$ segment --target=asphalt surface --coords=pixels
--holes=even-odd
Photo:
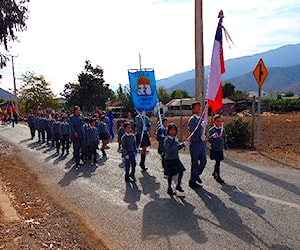
[[[190,154],[181,153],[181,159],[186,168],[183,180],[184,198],[181,194],[170,197],[167,193],[167,181],[164,177],[159,157],[156,150],[150,148],[146,160],[146,165],[149,170],[142,173],[137,165],[136,183],[125,183],[123,165],[121,157],[117,150],[117,142],[110,143],[107,152],[107,158],[99,160],[96,165],[88,164],[81,165],[79,169],[75,168],[71,150],[69,155],[63,157],[55,155],[55,149],[36,143],[37,139],[30,140],[29,128],[19,124],[13,128],[9,126],[0,126],[0,137],[16,146],[21,156],[29,163],[31,168],[38,174],[45,186],[55,194],[58,200],[83,217],[85,221],[104,241],[111,249],[300,249],[300,171],[296,169],[261,166],[259,162],[254,166],[250,166],[243,162],[237,163],[227,159],[221,163],[221,174],[226,183],[222,185],[218,184],[211,175],[213,168],[213,163],[210,159],[203,174],[203,188],[195,190],[188,187],[188,181],[190,174]],[[140,158],[138,153],[137,157],[138,163]]]

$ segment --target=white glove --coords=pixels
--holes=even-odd
[[[183,143],[185,148],[188,144],[188,141],[184,141]]]
[[[229,153],[228,150],[225,150],[225,156],[227,157]]]
[[[208,122],[206,119],[201,122],[201,127],[203,128],[207,126]]]
[[[206,140],[206,137],[204,133],[202,136],[201,134],[201,140],[204,141]]]
[[[129,155],[125,155],[125,157],[124,158],[128,160],[129,159]]]

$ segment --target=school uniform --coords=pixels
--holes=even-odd
[[[107,140],[109,139],[109,135],[108,124],[106,122],[102,121],[101,120],[98,127],[99,139],[100,140]]]
[[[36,118],[34,114],[30,114],[28,117],[27,122],[30,129],[31,138],[32,140],[35,136],[35,124]]]
[[[151,145],[148,133],[150,132],[151,128],[151,124],[148,116],[137,115],[135,119],[136,129],[136,142],[139,147],[147,147]]]
[[[122,145],[121,140],[122,137],[125,133],[125,128],[122,126],[120,126],[118,130],[118,141],[119,145],[118,150],[120,151],[122,149]]]
[[[83,134],[83,127],[84,121],[82,116],[73,114],[74,115],[71,115],[69,122],[71,133],[71,137],[73,144],[74,156],[76,165],[78,165],[80,161],[80,152],[82,144]],[[79,135],[76,138],[75,135],[74,136],[75,132]]]
[[[200,178],[200,176],[202,173],[205,167],[207,162],[206,153],[206,147],[204,142],[205,138],[203,138],[204,131],[202,131],[206,128],[203,128],[200,124],[197,129],[198,124],[200,119],[201,118],[194,114],[190,117],[188,124],[189,126],[189,130],[190,134],[194,133],[193,134],[190,139],[190,144],[191,166],[191,174],[189,183],[190,187],[199,187],[199,186],[196,182],[196,181],[200,183],[202,182]]]
[[[224,127],[223,130],[221,127],[219,128],[215,126],[214,126],[210,128],[208,134],[208,141],[211,143],[210,148],[210,158],[211,160],[215,160],[222,161],[224,158],[223,149],[228,150],[227,138]],[[219,136],[215,138],[214,135],[214,134],[216,134]]]
[[[39,119],[39,128],[41,140],[41,143],[45,143],[46,130],[47,126],[47,119],[44,117],[43,117]]]
[[[46,127],[46,137],[47,145],[52,139],[52,141],[53,142],[53,136],[54,136],[52,132],[52,126],[54,121],[55,121],[50,114],[47,119],[45,120],[47,120]],[[54,145],[52,144],[54,143],[51,144]]]
[[[60,147],[61,133],[61,128],[60,130],[61,122],[59,121],[55,121],[55,119],[52,125],[52,128],[53,140],[55,143],[57,155],[59,152]]]
[[[163,148],[165,156],[164,157],[164,174],[168,176],[175,176],[173,175],[181,174],[186,170],[179,158],[179,150],[183,148],[185,144],[180,144],[178,143],[178,139],[175,137],[167,136],[164,141]]]
[[[211,160],[215,160],[215,164],[213,173],[212,174],[216,181],[220,183],[224,183],[224,181],[220,176],[220,163],[224,158],[223,149],[228,150],[227,138],[226,133],[224,128],[214,126],[209,129],[208,136],[208,140],[211,144],[210,149],[210,158]]]
[[[69,153],[70,141],[70,126],[68,122],[61,122],[60,131],[61,129],[61,133],[62,139],[61,137],[62,150],[62,154],[64,154],[66,148],[67,154]]]
[[[134,182],[135,180],[135,175],[136,159],[136,155],[137,151],[135,138],[133,134],[131,132],[130,134],[126,133],[121,137],[122,150],[125,161],[125,181],[129,181],[130,180],[129,178],[130,176]],[[131,168],[131,173],[130,170],[130,166]]]
[[[163,159],[164,151],[163,146],[165,138],[166,138],[167,134],[167,128],[163,126],[160,126],[158,129],[156,136],[156,138],[159,143],[158,148],[158,152],[162,157]]]
[[[96,127],[89,125],[88,125],[86,129],[86,139],[88,150],[88,154],[89,160],[91,160],[93,155],[93,161],[96,162],[97,151],[97,147],[99,140],[98,135],[98,131]]]

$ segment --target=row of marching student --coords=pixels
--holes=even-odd
[[[81,167],[79,163],[89,161],[96,164],[97,160],[97,150],[101,142],[102,159],[106,157],[106,149],[110,138],[109,127],[109,122],[105,114],[96,113],[88,119],[83,117],[79,106],[75,106],[72,114],[63,113],[59,115],[55,114],[50,116],[46,113],[35,115],[33,111],[28,118],[28,123],[31,133],[31,139],[35,138],[35,133],[38,132],[38,141],[41,143],[51,144],[51,146],[56,148],[56,154],[69,154],[70,142],[72,143],[73,149],[73,156],[75,160],[75,168]],[[157,127],[156,138],[159,142],[158,151],[167,181],[168,186],[167,193],[171,196],[177,192],[184,192],[182,181],[183,175],[186,170],[180,159],[179,150],[189,145],[191,160],[191,169],[189,183],[189,187],[195,189],[202,187],[202,183],[201,176],[207,162],[205,141],[207,140],[205,133],[207,121],[201,117],[201,104],[197,102],[192,104],[193,115],[189,119],[189,124],[190,137],[182,143],[179,143],[177,136],[177,128],[176,124],[168,122],[167,118],[162,119],[162,125]],[[125,178],[125,182],[136,182],[135,176],[137,161],[137,152],[141,148],[140,160],[139,164],[142,171],[147,171],[149,166],[146,163],[147,147],[150,146],[149,132],[151,131],[151,125],[149,117],[141,112],[133,119],[129,113],[126,119],[119,117],[117,120],[117,124],[119,151],[124,162]],[[222,118],[217,114],[213,119],[215,124],[209,129],[208,136],[208,140],[211,144],[210,155],[211,159],[215,161],[215,167],[212,174],[216,181],[222,184],[224,181],[220,176],[220,162],[224,159],[223,151],[228,149],[227,145],[226,134],[222,124]],[[45,124],[51,124],[50,134]],[[174,179],[176,180],[176,184],[175,188],[171,187]]]
[[[73,154],[77,168],[79,165],[81,160],[84,162],[93,160],[94,164],[97,160],[97,152],[99,140],[102,141],[102,156],[106,157],[105,149],[107,148],[108,141],[111,137],[110,128],[111,127],[109,117],[103,112],[96,112],[92,117],[84,118],[81,114],[80,107],[75,106],[72,114],[63,110],[60,114],[54,114],[50,111],[39,112],[31,111],[27,121],[30,129],[31,139],[33,140],[37,132],[38,141],[41,145],[45,143],[45,144],[56,148],[56,155],[59,155],[61,149],[61,157],[65,154],[69,155],[70,142],[72,142],[73,148]]]
[[[168,185],[167,193],[172,196],[177,192],[184,192],[181,184],[185,168],[180,159],[179,150],[189,145],[191,160],[191,172],[188,186],[193,189],[202,188],[202,183],[201,176],[207,163],[205,142],[207,139],[205,132],[208,121],[201,116],[202,109],[200,102],[192,103],[192,109],[193,113],[188,122],[190,135],[185,142],[179,143],[177,136],[177,126],[173,123],[169,123],[166,118],[162,119],[162,123],[157,129],[156,138],[159,142],[158,151],[161,157],[162,165],[164,169],[164,173],[167,177]],[[125,160],[125,181],[135,181],[136,155],[137,149],[147,147],[150,143],[148,133],[152,126],[148,124],[149,120],[147,116],[139,114],[136,118],[136,126],[139,132],[134,136],[130,122],[125,122],[124,127],[123,134],[120,138],[122,149],[122,155]],[[226,135],[221,116],[218,114],[213,117],[213,125],[208,132],[208,140],[211,144],[210,153],[210,158],[215,161],[214,170],[212,174],[214,178],[218,183],[223,184],[224,180],[220,177],[220,163],[224,158],[223,151],[228,149]],[[142,149],[140,165],[143,171],[147,170],[145,163],[145,156]],[[172,187],[173,176],[177,176],[175,192]],[[144,122],[139,123],[140,119]],[[144,126],[137,127],[139,124]]]

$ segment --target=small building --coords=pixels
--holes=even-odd
[[[174,99],[168,102],[166,105],[168,108],[168,112],[170,116],[180,116],[181,114],[184,116],[188,116],[192,115],[192,105],[195,101],[196,102],[195,98],[184,98],[180,99]],[[236,112],[235,107],[235,102],[228,98],[223,98],[225,99],[222,99],[223,106],[222,107],[221,112],[225,114],[233,114]]]
[[[168,116],[168,108],[165,104],[164,105],[161,101],[159,105],[160,107],[160,115],[164,117],[167,116]],[[158,106],[156,105],[153,111],[153,115],[156,116],[158,116]]]
[[[222,101],[222,112],[225,116],[225,114],[230,115],[234,114],[236,113],[235,106],[235,102],[228,98],[223,98]]]
[[[182,114],[183,116],[187,116],[192,115],[192,105],[195,101],[195,98],[184,98],[180,99],[174,99],[168,102],[166,105],[168,107],[168,111],[171,117],[172,116],[179,116]]]

